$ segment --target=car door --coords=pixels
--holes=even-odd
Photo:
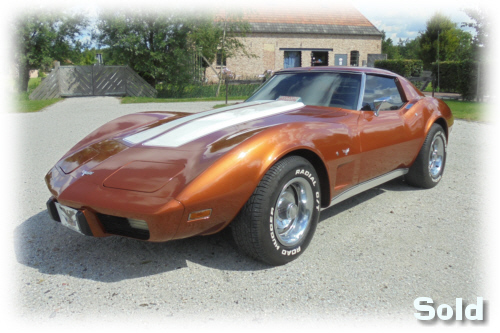
[[[365,85],[360,116],[358,120],[358,125],[361,150],[359,183],[387,173],[401,167],[403,161],[407,161],[408,149],[408,136],[403,117],[406,98],[402,92],[396,78],[388,76],[372,75],[366,75]]]

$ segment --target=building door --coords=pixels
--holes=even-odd
[[[347,66],[347,54],[335,54],[335,66]]]
[[[350,56],[351,54],[350,66],[359,66],[359,55],[360,57],[359,51],[351,51]]]

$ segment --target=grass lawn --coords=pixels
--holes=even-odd
[[[451,100],[444,100],[451,109],[455,118],[473,121],[487,121],[487,103],[470,102]],[[175,99],[164,99],[140,97],[122,97],[122,104],[135,103],[159,103],[182,102],[212,101],[225,101],[225,97],[214,98],[197,98]],[[244,100],[248,97],[242,96],[234,97],[228,98],[228,100]],[[215,108],[221,108],[229,105],[233,105],[235,103],[231,103],[227,104],[218,104],[213,107]]]
[[[227,104],[218,104],[213,106],[213,109],[216,109],[225,107],[229,106],[236,105],[236,103],[229,103]]]
[[[47,100],[30,100],[28,97],[28,93],[18,95],[13,102],[14,112],[24,113],[31,112],[35,112],[39,111],[44,108],[57,102],[62,100],[62,98],[59,98]]]
[[[453,113],[455,119],[462,119],[472,121],[488,121],[487,116],[487,110],[488,104],[486,103],[470,102],[464,101],[448,100],[444,100],[447,105],[449,106]],[[215,108],[221,108],[227,106],[234,105],[234,103],[227,104],[218,104],[213,107]]]
[[[444,100],[451,109],[456,119],[462,119],[474,121],[488,121],[487,112],[487,103],[470,102],[451,100]],[[62,98],[47,100],[29,100],[28,95],[42,82],[39,78],[29,80],[29,92],[17,95],[14,100],[14,112],[36,112],[50,105],[62,100]],[[220,97],[194,98],[184,98],[180,99],[166,98],[129,97],[125,97],[121,98],[121,103],[125,104],[136,103],[161,103],[184,102],[220,101],[225,102],[225,96]],[[249,96],[237,96],[235,97],[229,97],[228,100],[245,100]],[[218,104],[213,108],[220,108],[226,106],[226,104]],[[227,105],[232,105],[232,102]]]
[[[473,121],[488,121],[487,112],[488,103],[473,102],[450,100],[443,100],[450,108],[453,114],[456,119],[461,119]]]
[[[28,92],[16,94],[13,99],[13,111],[20,113],[37,112],[44,108],[57,102],[62,100],[62,98],[59,98],[47,100],[29,100],[29,94],[31,94],[41,82],[41,77],[38,78],[31,78],[28,83]]]

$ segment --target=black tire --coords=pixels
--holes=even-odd
[[[297,258],[307,248],[314,234],[319,217],[320,212],[321,194],[318,176],[313,166],[304,158],[297,156],[293,156],[282,159],[270,168],[236,218],[231,224],[232,233],[236,244],[241,251],[253,258],[271,265],[283,265]],[[299,196],[303,199],[298,201]]]
[[[438,124],[433,124],[416,159],[405,178],[407,183],[413,186],[429,189],[437,185],[441,179],[445,168],[447,148],[447,141],[445,133],[442,127]]]

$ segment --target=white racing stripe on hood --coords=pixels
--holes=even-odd
[[[194,114],[177,119],[151,129],[140,132],[129,136],[124,138],[123,140],[129,143],[133,144],[137,144],[144,141],[149,140],[173,128],[189,122],[196,119],[233,109],[241,108],[247,105],[252,106],[257,104],[261,104],[265,102],[269,103],[269,101],[260,101],[256,102],[251,102],[243,104],[238,104],[233,106],[229,106],[224,108],[206,111]]]
[[[231,126],[290,111],[298,108],[304,105],[303,103],[284,101],[275,101],[270,103],[251,105],[241,108],[222,112],[195,119],[178,127],[171,130],[166,133],[144,143],[145,146],[166,147],[178,147],[202,137]]]

